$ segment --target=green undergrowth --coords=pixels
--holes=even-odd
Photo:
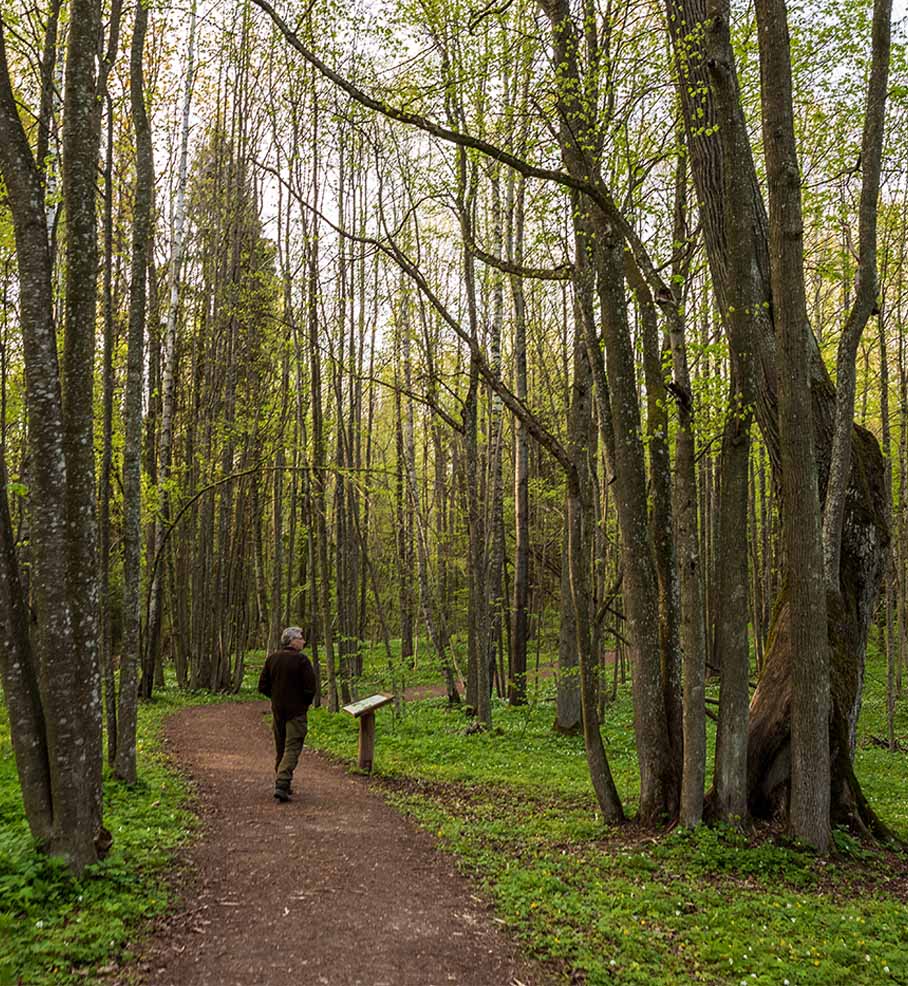
[[[100,975],[128,957],[127,945],[143,922],[165,911],[169,899],[168,880],[178,850],[193,834],[196,818],[188,808],[188,785],[167,760],[159,740],[163,719],[185,706],[225,700],[200,693],[181,693],[169,688],[140,706],[137,750],[141,780],[130,788],[104,773],[104,823],[114,836],[110,855],[75,879],[62,864],[36,851],[25,820],[4,704],[0,700],[0,986],[61,986],[99,981]],[[248,679],[245,689],[235,700],[253,698]]]
[[[406,703],[398,716],[390,705],[378,713],[375,784],[390,803],[432,833],[463,869],[481,884],[503,921],[532,954],[551,964],[553,975],[591,986],[598,984],[775,984],[793,986],[837,986],[908,982],[908,859],[863,846],[846,833],[837,833],[840,855],[826,862],[786,845],[766,832],[745,836],[731,829],[714,828],[656,836],[631,824],[616,829],[602,824],[591,790],[581,738],[554,734],[553,683],[544,678],[530,688],[534,701],[523,709],[495,703],[493,730],[470,734],[465,714],[436,698]],[[141,708],[139,731],[140,783],[130,789],[105,778],[105,821],[115,837],[111,855],[77,880],[34,849],[24,820],[7,727],[0,702],[0,986],[105,982],[104,971],[129,958],[128,947],[145,921],[165,911],[176,854],[195,830],[186,785],[164,757],[159,740],[161,722],[178,709],[220,698],[167,689]],[[908,711],[900,701],[895,727],[901,750],[893,754],[878,745],[886,736],[884,666],[870,658],[858,738],[857,769],[869,800],[898,835],[908,838]],[[606,711],[603,731],[615,780],[630,815],[638,794],[630,699],[624,687]],[[350,717],[313,709],[308,743],[352,765],[356,756],[356,724]],[[382,649],[373,649],[358,694],[390,688]],[[424,654],[407,684],[438,684],[438,669]],[[250,655],[242,700],[251,698],[263,654]]]
[[[421,686],[439,686],[444,680],[442,664],[437,654],[426,640],[416,639],[416,653],[411,660],[402,660],[401,655],[400,640],[390,640],[388,650],[382,642],[374,642],[363,648],[364,667],[362,676],[356,682],[357,693],[363,696],[379,691],[391,693],[395,689],[399,691]],[[466,643],[455,641],[451,646],[456,667],[462,669],[466,667]]]
[[[686,983],[810,986],[857,986],[908,982],[908,858],[862,846],[847,833],[837,833],[838,856],[825,861],[791,847],[766,830],[746,836],[730,828],[702,828],[692,833],[679,830],[658,837],[631,824],[618,828],[603,825],[591,790],[581,738],[555,735],[552,683],[542,682],[536,704],[515,710],[497,702],[491,732],[468,733],[465,715],[436,698],[408,704],[399,718],[388,707],[377,714],[375,785],[393,806],[433,833],[464,871],[480,882],[503,920],[533,954],[573,981],[589,984],[671,984]],[[906,797],[908,753],[890,753],[869,743],[872,736],[885,736],[885,675],[871,659],[859,736],[858,769],[866,794],[885,822],[903,837],[908,836]],[[630,700],[625,691],[607,711],[603,730],[613,773],[628,812],[633,813],[638,792]],[[356,729],[352,719],[315,710],[307,742],[351,764],[356,757]],[[908,714],[901,702],[896,733],[908,741]]]

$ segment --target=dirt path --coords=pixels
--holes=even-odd
[[[271,784],[272,749],[266,702],[197,707],[175,715],[165,728],[169,752],[190,772],[198,791],[204,834],[190,852],[189,871],[195,882],[178,913],[168,918],[140,951],[139,980],[148,986],[286,986],[289,982],[322,986],[544,986],[551,981],[543,970],[523,960],[471,886],[433,845],[433,840],[393,811],[359,779],[314,753],[305,751],[295,775],[293,802],[283,805],[273,801]]]

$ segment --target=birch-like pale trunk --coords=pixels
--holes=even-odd
[[[170,519],[170,492],[173,456],[173,427],[175,408],[177,369],[177,323],[185,234],[189,134],[192,96],[195,74],[196,0],[192,0],[190,8],[180,129],[180,144],[172,218],[168,283],[168,302],[162,349],[161,394],[161,411],[158,453],[158,507],[154,523],[154,561],[161,552],[165,531]],[[146,643],[140,692],[147,697],[152,693],[154,669],[159,662],[162,613],[164,565],[158,565],[154,579],[148,589],[150,596],[146,630]]]
[[[120,666],[117,725],[117,745],[113,772],[120,779],[132,785],[137,779],[136,756],[137,710],[141,638],[140,594],[142,533],[141,518],[142,401],[149,242],[151,237],[151,202],[154,182],[152,136],[145,103],[144,50],[148,21],[148,8],[144,0],[137,0],[130,60],[130,101],[136,145],[136,177],[133,209],[132,250],[127,351],[123,477],[124,518],[123,525],[123,612],[124,630]]]

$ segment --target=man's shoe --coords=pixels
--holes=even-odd
[[[276,787],[273,796],[277,801],[284,803],[288,802],[292,799],[290,793],[286,788]]]
[[[286,789],[288,793],[292,795],[293,793],[292,783]]]

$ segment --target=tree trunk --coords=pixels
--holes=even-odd
[[[599,707],[600,686],[596,656],[592,644],[590,565],[593,516],[591,463],[595,450],[595,433],[593,425],[593,375],[584,334],[596,331],[592,324],[591,273],[585,261],[585,247],[579,236],[576,243],[577,275],[575,314],[577,324],[584,327],[575,333],[573,348],[573,371],[568,422],[569,455],[575,466],[566,473],[566,537],[563,557],[562,590],[568,589],[562,605],[562,621],[573,633],[572,659],[567,672],[576,678],[567,694],[576,692],[580,708],[580,723],[591,780],[605,821],[616,824],[624,820],[623,808],[612,777],[600,730]],[[555,730],[566,731],[560,720],[561,707]],[[559,674],[565,673],[565,663],[560,661]]]
[[[649,484],[651,491],[650,532],[658,589],[660,677],[672,760],[680,766],[683,755],[683,708],[681,686],[680,601],[675,552],[671,497],[671,465],[668,438],[667,392],[663,373],[657,314],[651,291],[634,264],[625,262],[625,268],[635,294],[642,322],[642,346],[647,407],[646,420],[646,436],[650,467]]]
[[[51,838],[53,817],[48,756],[48,742],[38,682],[38,668],[29,633],[29,614],[21,583],[7,492],[8,479],[4,448],[0,448],[0,635],[0,677],[8,712],[11,737],[26,817],[33,837],[39,845],[46,845]]]
[[[576,212],[576,235],[594,265],[601,308],[612,425],[614,436],[614,484],[621,536],[624,595],[633,645],[633,694],[635,727],[641,784],[639,817],[645,825],[661,824],[676,817],[681,780],[680,743],[673,744],[665,703],[666,686],[660,660],[658,589],[646,505],[646,483],[634,362],[624,297],[624,244],[613,223],[596,204],[586,203]],[[567,0],[540,0],[540,5],[551,22],[553,50],[560,80],[559,101],[561,154],[568,172],[579,180],[596,182],[599,177],[586,149],[596,147],[596,133],[580,95],[584,90],[578,62],[579,42]],[[587,328],[586,346],[599,392],[604,384],[595,363],[602,360],[599,340],[591,337]]]
[[[683,826],[692,827],[700,823],[703,812],[706,759],[705,699],[706,648],[701,586],[702,566],[698,535],[695,429],[693,398],[685,339],[685,322],[680,312],[683,299],[682,285],[687,275],[686,265],[675,263],[673,271],[675,309],[667,322],[672,358],[674,392],[678,410],[673,505],[677,544],[676,551],[680,597],[680,635],[683,658],[683,754],[679,820]],[[673,241],[678,245],[687,239],[687,160],[682,158],[676,165]]]
[[[562,602],[559,625],[558,669],[554,731],[565,734],[574,734],[583,730],[583,703],[581,693],[582,685],[578,660],[578,632],[576,607],[573,603],[571,579],[570,530],[568,514],[568,491],[566,491],[564,519],[561,553],[560,596]],[[574,345],[571,366],[570,393],[568,411],[568,435],[575,448],[588,450],[592,440],[592,416],[588,405],[586,417],[581,416],[577,392],[588,393],[592,385],[589,362],[581,345]],[[592,318],[592,286],[587,277],[583,283],[579,278],[575,287],[576,297],[575,326],[579,327],[581,319]],[[585,458],[577,462],[577,471],[589,470],[589,461]],[[590,677],[587,682],[595,688],[595,677]],[[592,700],[594,709],[598,704],[594,694]],[[572,600],[572,605],[566,605],[567,600]]]
[[[740,825],[747,817],[747,757],[750,660],[748,646],[748,583],[747,554],[740,547],[747,543],[748,483],[750,452],[751,410],[738,379],[738,370],[732,369],[732,386],[724,431],[720,464],[719,528],[715,560],[716,569],[715,584],[722,587],[722,603],[715,615],[713,657],[719,671],[720,693],[715,755],[714,787],[709,814],[727,823]]]
[[[825,573],[829,591],[839,591],[840,559],[846,496],[851,462],[851,433],[854,416],[856,378],[856,353],[870,314],[879,311],[877,296],[877,205],[879,196],[891,34],[891,0],[875,0],[872,27],[872,55],[860,159],[863,179],[859,212],[859,253],[854,302],[840,336],[837,356],[836,405],[822,528]]]
[[[899,402],[898,427],[899,431],[898,508],[896,527],[896,549],[895,553],[897,577],[896,588],[897,598],[898,654],[896,668],[896,693],[901,697],[903,670],[908,659],[908,559],[905,554],[908,550],[908,475],[908,362],[906,358],[904,333],[900,332],[898,336],[898,388]]]
[[[491,725],[490,687],[488,660],[488,641],[490,632],[484,575],[489,546],[481,506],[479,428],[479,368],[476,358],[471,356],[468,389],[463,404],[464,492],[467,510],[468,547],[467,552],[468,600],[468,668],[466,703],[481,724]],[[471,340],[478,345],[478,313],[477,309],[474,254],[469,244],[473,242],[471,215],[475,206],[476,184],[475,166],[468,169],[466,154],[458,148],[458,209],[464,246],[462,251],[463,277],[466,295]]]
[[[613,780],[601,735],[598,712],[598,684],[595,657],[591,651],[590,628],[590,596],[588,576],[588,526],[592,511],[584,496],[580,472],[568,477],[568,558],[571,597],[574,614],[582,715],[582,726],[587,762],[591,780],[604,821],[610,824],[620,824],[624,819],[623,807]],[[589,384],[584,395],[577,395],[589,413]],[[578,455],[584,455],[587,449],[577,448]]]
[[[667,0],[668,21],[679,66],[679,89],[711,272],[719,304],[729,326],[735,313],[744,315],[743,338],[729,337],[735,355],[753,354],[755,369],[755,412],[775,471],[780,467],[779,425],[777,418],[777,354],[769,278],[767,222],[740,101],[726,4],[701,0]],[[860,703],[867,632],[879,590],[889,533],[882,479],[882,459],[875,438],[857,426],[852,430],[852,465],[849,478],[840,569],[841,600],[829,609],[829,639],[834,642],[831,658],[832,697],[831,724],[833,801],[839,815],[854,825],[884,831],[864,799],[851,766],[856,721]],[[785,629],[791,585],[786,582],[776,607],[762,680],[752,700],[748,752],[748,802],[752,815],[785,814],[790,773],[789,753],[792,645]],[[828,473],[836,396],[814,342],[808,338],[807,368],[812,402],[813,438],[822,493]],[[752,303],[743,307],[738,302],[734,250],[746,264],[752,283]],[[704,24],[702,45],[692,47],[687,36],[690,24]]]
[[[143,61],[149,10],[142,0],[137,0],[130,63],[130,86],[131,106],[136,143],[136,178],[133,213],[132,263],[128,331],[123,480],[124,507],[123,542],[124,603],[124,637],[121,655],[117,723],[117,751],[114,766],[115,775],[130,784],[136,781],[136,744],[138,679],[140,660],[141,490],[142,396],[148,255],[151,228],[151,198],[154,180],[151,132],[145,105]]]
[[[162,349],[161,396],[161,413],[158,454],[159,475],[158,506],[154,523],[154,557],[149,561],[152,566],[161,552],[166,527],[170,519],[170,481],[173,455],[173,424],[176,399],[177,359],[177,318],[179,306],[179,291],[183,257],[190,113],[195,67],[196,0],[192,0],[187,41],[187,59],[183,93],[176,191],[172,215],[167,314]],[[146,632],[146,642],[140,691],[143,696],[151,697],[154,669],[160,661],[163,590],[165,565],[160,562],[148,588],[149,598]],[[176,647],[174,657],[179,666],[185,663],[177,658]]]
[[[114,374],[113,366],[114,332],[113,261],[113,191],[114,115],[113,101],[108,94],[106,99],[107,117],[107,139],[106,143],[104,213],[103,338],[102,374],[103,385],[102,408],[102,447],[99,489],[99,519],[98,523],[100,602],[100,658],[104,683],[105,718],[107,738],[107,758],[111,767],[115,761],[117,740],[116,705],[117,700],[114,669],[110,581],[110,557],[111,535],[110,512],[113,442]]]
[[[9,75],[2,22],[0,26],[0,168],[9,193],[16,243],[29,422],[32,595],[39,622],[28,646],[22,630],[24,605],[9,551],[14,543],[4,537],[5,590],[0,597],[0,618],[14,658],[11,676],[4,670],[4,686],[16,694],[10,699],[17,711],[11,718],[15,750],[26,757],[24,800],[33,832],[49,851],[64,858],[76,873],[97,859],[101,822],[101,691],[98,652],[96,531],[93,426],[93,361],[96,305],[97,244],[95,183],[100,134],[100,106],[95,75],[95,52],[100,30],[100,5],[90,0],[75,0],[71,9],[66,64],[63,200],[67,211],[67,268],[62,379],[57,356],[51,265],[40,173],[21,125]],[[37,718],[36,694],[40,696],[41,724]]]
[[[509,701],[513,706],[526,703],[527,648],[529,632],[529,446],[526,424],[518,417],[514,423],[514,499],[515,525],[513,606],[509,676]],[[515,390],[518,399],[525,403],[528,395],[526,338],[527,332],[526,304],[522,279],[516,275],[510,275],[510,283],[513,301],[514,331]],[[508,190],[508,215],[513,218],[509,240],[509,260],[518,267],[523,264],[525,196],[524,182],[519,180],[515,196],[512,183]]]
[[[325,479],[326,462],[321,401],[321,358],[318,346],[318,276],[317,239],[310,245],[309,276],[309,335],[310,383],[312,395],[313,485],[313,504],[315,512],[316,533],[317,586],[319,606],[319,623],[325,643],[328,710],[334,712],[339,709],[335,665],[334,643],[330,602],[330,570],[328,556],[328,536]]]
[[[489,395],[487,458],[487,508],[484,523],[488,544],[484,574],[487,630],[483,659],[485,663],[487,694],[491,693],[494,669],[500,664],[501,629],[506,620],[506,597],[502,592],[504,567],[503,467],[504,426],[501,399],[491,387]],[[501,340],[504,317],[504,290],[503,275],[496,269],[492,269],[491,274],[491,321],[489,335],[489,366],[497,381],[501,379]],[[493,248],[497,256],[502,254],[504,239],[500,179],[497,174],[493,177],[492,198],[492,227]],[[488,709],[488,722],[492,721],[490,703]]]

